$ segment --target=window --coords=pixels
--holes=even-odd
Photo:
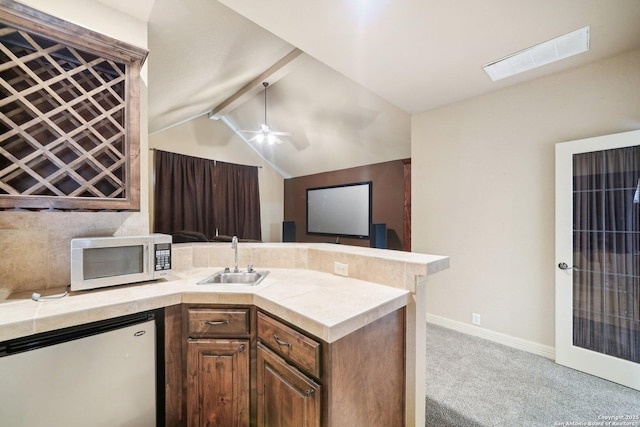
[[[154,232],[176,235],[200,234],[206,240],[214,240],[218,237],[235,235],[242,239],[261,241],[261,226],[258,166],[246,166],[155,150],[154,219]]]

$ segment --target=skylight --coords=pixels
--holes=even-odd
[[[587,26],[580,29],[539,44],[510,55],[482,66],[493,82],[502,79],[545,65],[585,52],[589,50],[589,37],[590,27]]]

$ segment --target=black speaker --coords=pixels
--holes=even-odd
[[[372,224],[370,230],[370,247],[376,248],[387,249],[387,229],[386,224],[382,223],[383,224]]]
[[[295,242],[296,237],[295,222],[293,221],[284,221],[282,224],[282,241],[285,242]]]

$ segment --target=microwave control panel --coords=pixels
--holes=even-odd
[[[155,244],[155,271],[171,270],[171,243],[161,243],[159,244]]]

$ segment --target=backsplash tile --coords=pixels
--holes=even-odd
[[[308,249],[306,248],[296,248],[295,251],[295,267],[293,268],[300,269],[308,269]]]
[[[193,267],[201,268],[202,267],[209,267],[209,248],[205,247],[201,248],[194,247],[192,259],[193,259]]]
[[[309,269],[333,274],[334,268],[335,255],[333,252],[323,251],[315,249],[308,249],[308,261],[307,261]]]
[[[194,266],[193,259],[193,247],[184,245],[178,244],[172,246],[172,268],[177,270],[190,268]]]
[[[118,235],[136,235],[149,233],[147,214],[142,212],[98,212],[90,213],[68,212],[20,212],[0,211],[0,294],[65,287],[70,281],[70,242],[72,238]],[[392,259],[380,259],[374,255],[351,248],[344,248],[340,251],[329,250],[325,248],[292,244],[253,244],[240,242],[238,249],[238,267],[244,269],[251,263],[257,269],[281,268],[314,270],[334,274],[334,263],[338,261],[349,265],[349,277],[406,289],[414,289],[416,276],[426,275],[426,265]],[[173,248],[173,269],[178,270],[193,268],[221,268],[234,266],[234,251],[229,243],[197,243],[193,244],[176,244]]]
[[[383,283],[396,288],[404,288],[404,263],[396,261],[377,258],[360,258],[364,261],[362,266],[358,271],[361,279],[378,283]]]
[[[210,246],[208,250],[209,257],[208,262],[208,267],[224,268],[228,267],[233,269],[235,261],[235,252],[231,247],[231,243],[227,242],[223,243],[215,243]],[[251,249],[239,242],[238,247],[238,264],[239,268],[246,268],[248,264],[252,263],[252,254]]]
[[[48,274],[48,240],[46,231],[36,230],[17,230],[0,230],[0,270],[3,274],[0,278],[0,287],[14,291],[18,289],[36,289],[46,287]]]
[[[252,247],[252,262],[255,268],[259,269],[267,267],[274,268],[288,268],[293,269],[296,265],[295,248],[273,247],[265,246],[264,248],[256,246]]]
[[[73,237],[73,230],[63,229],[57,229],[47,231],[48,241],[48,249],[47,254],[48,258],[47,262],[48,268],[46,287],[53,287],[70,282],[70,242]]]
[[[0,211],[0,290],[1,294],[65,287],[70,283],[70,242],[72,238],[85,237],[149,234],[148,212],[42,212]]]

